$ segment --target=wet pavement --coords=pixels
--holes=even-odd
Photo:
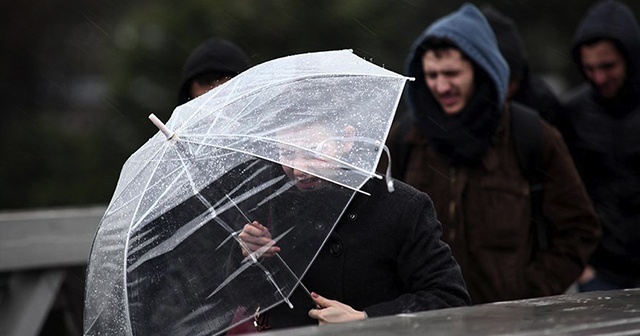
[[[348,335],[367,336],[390,335],[626,335],[640,335],[640,289],[567,294],[558,296],[505,302],[458,308],[368,319],[364,321],[337,325],[308,327],[259,333],[263,336],[306,335]]]

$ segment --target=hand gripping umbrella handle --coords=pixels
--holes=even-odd
[[[149,118],[156,127],[165,135],[167,139],[172,139],[175,134],[175,132],[171,131],[162,121],[153,114],[150,114],[148,118]]]

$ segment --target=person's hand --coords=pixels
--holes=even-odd
[[[335,300],[329,300],[315,293],[310,293],[314,301],[319,308],[315,309],[311,309],[308,313],[310,317],[318,320],[320,325],[326,324],[347,322],[352,321],[361,320],[367,318],[366,312],[358,311],[347,305]]]
[[[249,254],[260,250],[261,255],[269,257],[274,255],[281,250],[279,247],[275,246],[275,242],[272,238],[271,234],[267,228],[256,221],[254,221],[245,225],[238,237],[241,241],[243,257],[247,257]]]

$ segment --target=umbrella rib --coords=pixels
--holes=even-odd
[[[250,104],[254,102],[257,98],[257,96],[256,96],[248,102],[247,103],[238,114],[231,117],[227,117],[225,118],[229,120],[228,121],[223,129],[229,127],[232,122],[237,122],[237,120],[244,116],[244,112],[246,112]],[[216,126],[218,120],[224,116],[218,115],[216,115],[216,119],[211,123],[209,130],[210,130]],[[198,149],[198,153],[199,152],[202,147]]]
[[[222,202],[217,202],[216,205],[211,205],[209,201],[199,192],[195,193],[195,194],[202,204],[207,206],[207,210],[193,220],[197,219],[199,224],[197,224],[187,232],[184,236],[171,239],[172,243],[171,245],[162,244],[144,254],[146,255],[152,252],[158,255],[155,256],[140,257],[137,262],[129,267],[128,270],[131,271],[144,262],[164,253],[174,248],[178,244],[186,239],[190,234],[206,224],[209,220],[213,219],[231,234],[224,241],[220,243],[216,249],[218,249],[236,234],[239,232],[234,231],[232,227],[218,217],[217,214],[225,211],[232,206],[228,205],[218,206]],[[278,177],[269,181],[259,188],[255,188],[250,192],[244,193],[237,198],[242,201],[273,185],[284,177]],[[128,254],[136,252],[135,250],[130,250]],[[259,171],[254,174],[258,174],[261,171]],[[188,222],[185,227],[190,224]],[[164,252],[161,250],[158,249],[164,249]],[[233,205],[237,207],[234,203]]]
[[[282,185],[278,190],[271,195],[267,197],[266,197],[255,206],[259,207],[270,201],[276,197],[284,191],[288,190],[289,189],[294,186],[296,182],[293,180],[289,180],[286,184]]]
[[[263,183],[259,187],[251,188],[248,192],[243,193],[236,197],[241,202],[258,193],[274,185],[285,178],[283,174],[282,176],[275,177]],[[241,188],[251,180],[256,177],[267,169],[266,167],[262,167],[255,172],[244,181],[239,184],[233,189],[228,194],[235,194]],[[228,199],[230,197],[225,193]],[[222,202],[221,199],[218,204]]]
[[[217,94],[218,90],[211,90],[209,94],[204,96],[200,96],[203,98],[197,100],[195,99],[191,102],[198,102],[202,99],[202,103],[198,105],[195,109],[194,113],[190,113],[189,116],[182,125],[183,127],[188,124],[192,122],[196,123],[200,120],[191,120],[200,114],[198,112],[202,111],[204,107],[206,107],[209,102],[218,96]],[[228,105],[229,98],[233,94],[225,94],[224,97],[225,99],[217,110],[220,110]],[[236,82],[237,81],[229,81],[228,84],[234,83],[234,87]]]
[[[353,73],[349,74],[339,73],[315,73],[317,74],[298,76],[291,78],[284,79],[257,87],[245,93],[235,97],[234,99],[228,99],[216,109],[208,112],[218,111],[237,101],[244,99],[249,96],[259,93],[265,89],[298,81],[319,78],[325,78],[330,77],[335,78],[362,77],[385,78],[405,81],[409,79],[409,77],[389,74],[389,75],[365,73]],[[211,94],[196,108],[194,112],[176,131],[178,131],[187,125],[198,112],[202,111],[205,106],[218,95],[215,94]],[[242,73],[235,82],[233,79],[228,83],[234,83],[241,78]],[[224,96],[228,97],[229,95]]]
[[[283,164],[282,163],[268,157],[246,151],[238,149],[220,145],[214,145],[195,141],[182,138],[179,140],[183,142],[215,147],[244,154],[279,164]],[[345,163],[339,160],[334,161],[339,162],[345,164],[346,166],[353,167],[353,170],[364,176],[368,178],[379,177],[379,175],[370,173],[364,170],[357,167],[352,166],[351,164]],[[327,178],[330,181],[336,184],[363,194],[370,196],[370,193],[361,190],[361,189],[350,186],[344,183]],[[280,142],[276,140],[272,140],[277,143],[289,144],[285,142]],[[306,149],[295,145],[290,145],[297,148]],[[300,170],[312,174],[313,174],[304,170]]]
[[[132,225],[130,230],[135,230],[152,211],[162,198],[164,196],[170,192],[171,188],[180,178],[184,174],[184,170],[177,175],[172,181],[166,189],[157,197],[156,197],[154,202],[153,203],[145,213],[134,223]],[[143,198],[141,195],[141,199]]]
[[[175,232],[171,239],[166,239],[153,248],[146,252],[137,259],[135,263],[131,264],[127,269],[127,272],[131,272],[146,261],[150,260],[170,251],[190,236],[194,232],[207,223],[209,220],[217,218],[215,214],[215,210],[211,211],[206,211],[181,227],[181,229]],[[137,250],[131,250],[129,254],[137,252]],[[195,221],[197,222],[194,226],[190,224]],[[175,234],[179,234],[179,236],[175,238]],[[184,229],[187,231],[183,233]]]
[[[321,157],[326,158],[341,164],[361,174],[370,178],[376,175],[347,162],[325,154],[316,152],[310,149],[298,145],[283,141],[259,136],[255,136],[244,134],[217,134],[213,135],[201,134],[192,134],[187,138],[181,138],[180,141],[206,146],[211,146],[236,151],[245,153],[253,156],[257,155],[231,147],[207,143],[201,140],[199,141],[191,140],[191,138],[205,137],[210,138],[218,137],[221,138],[244,138],[285,145],[299,149],[316,153]],[[352,139],[368,139],[363,137],[355,137]],[[371,139],[370,140],[375,143],[375,140]]]
[[[149,177],[145,183],[145,186],[143,190],[146,192],[151,182],[152,178],[155,174],[162,160],[158,160]],[[133,212],[132,219],[132,220],[137,217],[136,216],[138,213],[143,197],[144,199],[143,195],[141,195]],[[163,146],[162,148],[162,152],[161,156],[164,156],[166,154],[169,147],[167,146]],[[131,235],[127,234],[127,238],[126,245],[124,246],[128,246],[129,238],[130,240],[130,236]],[[130,223],[130,227],[135,224],[134,223]],[[148,214],[148,212],[144,215]],[[128,231],[131,232],[131,230]]]
[[[129,244],[131,237],[130,235],[132,231],[128,230],[126,235],[124,247],[125,247],[125,252],[122,257],[123,257],[122,266],[127,264],[128,253],[126,253],[126,250]],[[127,287],[123,285],[123,295],[125,302],[125,308],[126,314],[130,319],[129,305],[127,291]],[[146,191],[151,181],[151,177],[154,176],[157,169],[160,164],[160,159],[153,169],[153,174],[151,174],[145,184],[145,191]],[[132,220],[135,218],[140,208],[143,197],[140,198],[133,212]],[[168,149],[168,146],[163,146],[162,149],[163,152],[161,156],[165,155]],[[123,280],[122,278],[123,283],[126,283],[126,272],[122,272]],[[132,332],[132,328],[130,324],[127,324],[130,333]],[[128,224],[131,226],[133,223]]]
[[[122,188],[118,188],[117,193],[114,193],[113,199],[115,199],[127,189],[132,182],[136,180],[138,176],[142,175],[142,170],[141,170],[137,172],[136,176],[132,177],[125,186],[122,186]],[[163,150],[166,151],[166,147],[165,146],[161,146],[154,151],[156,152],[152,154],[151,157],[153,157],[159,153],[161,153]],[[111,209],[112,204],[110,204],[108,209],[107,209],[106,213],[112,213],[110,212],[115,211],[118,209]],[[139,150],[136,153],[140,153],[141,150],[146,147],[150,147],[150,145],[146,144]],[[134,156],[135,156],[135,152],[131,159],[130,158],[131,162],[135,162]],[[150,162],[148,161],[144,160],[146,161],[144,162]],[[160,155],[164,155],[164,152],[163,154]]]
[[[279,177],[270,180],[262,186],[258,188],[255,188],[251,191],[240,195],[238,198],[240,201],[244,201],[250,197],[255,195],[269,187],[273,185],[284,177]],[[230,238],[231,240],[233,234],[238,234],[241,230],[237,231],[233,231],[233,230],[229,225],[229,229],[227,229],[231,234],[216,247],[216,250],[223,246]],[[234,201],[234,204],[238,209],[247,221],[248,224],[252,222],[238,207]],[[277,196],[278,192],[272,194],[275,196],[269,196],[264,199],[270,199]],[[237,188],[231,191],[233,193]],[[228,226],[228,224],[224,223],[223,224]],[[222,203],[221,201],[216,204]]]
[[[131,225],[130,232],[136,229],[151,212],[155,208],[162,198],[165,195],[172,189],[171,187],[185,175],[188,177],[192,189],[201,201],[204,199],[208,206],[208,211],[204,214],[206,215],[210,214],[212,210],[215,218],[215,210],[198,191],[197,191],[193,182],[193,179],[187,168],[187,164],[184,163],[186,159],[182,156],[180,151],[176,151],[182,163],[182,169],[176,169],[176,171],[179,171],[178,176],[175,177],[167,188],[165,188],[162,194],[158,197],[156,197],[153,203],[149,208],[139,219],[139,220]],[[147,259],[141,259],[133,265],[128,268],[131,269],[136,267]],[[127,237],[127,246],[129,246],[128,242],[131,238]],[[126,255],[130,254],[133,251],[128,251]],[[148,186],[149,185],[145,186],[145,190],[147,190]],[[158,160],[158,166],[161,161],[162,160]],[[155,170],[153,175],[151,176],[155,175]],[[138,206],[136,210],[137,213]],[[185,240],[183,239],[178,241]],[[135,219],[135,213],[134,216]]]
[[[217,293],[225,286],[232,281],[240,274],[243,272],[253,264],[249,263],[243,263],[243,264],[225,279],[225,281],[220,284],[213,292],[206,297],[206,301],[207,300]]]
[[[248,256],[244,258],[241,263],[243,265],[226,278],[225,281],[218,286],[212,293],[208,295],[206,299],[210,298],[221,290],[225,286],[236,278],[239,274],[243,272],[252,265],[255,265],[263,271],[269,280],[276,288],[286,302],[292,307],[292,306],[287,297],[282,292],[277,283],[268,270],[260,263],[256,257],[257,254],[259,259],[266,250],[289,233],[294,228],[292,227],[274,239],[274,243],[268,244],[253,252],[250,251],[244,242],[235,235],[234,234],[234,239],[240,244],[241,248],[249,252]],[[291,273],[298,283],[300,280],[295,274],[281,258],[279,259]]]
[[[252,222],[247,216],[238,206],[234,200],[230,198],[228,194],[225,193],[226,198],[229,199],[229,200],[233,205],[241,214],[245,219],[248,222],[246,223],[250,223]]]
[[[288,298],[282,291],[282,290],[278,285],[275,279],[272,275],[271,272],[266,269],[262,264],[258,263],[258,267],[263,270],[270,282],[271,282],[285,302],[286,302],[289,307],[289,308],[293,309],[294,307],[293,305]],[[294,278],[295,277],[297,282],[301,282],[300,281],[294,274]]]

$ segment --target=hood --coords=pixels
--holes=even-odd
[[[637,96],[640,92],[640,73],[638,57],[640,57],[640,27],[633,13],[630,8],[621,2],[610,0],[605,0],[597,3],[590,8],[581,20],[575,33],[571,45],[571,51],[574,62],[580,66],[579,48],[581,44],[587,41],[599,38],[606,38],[615,42],[624,56],[627,62],[627,81],[632,91],[632,96]]]
[[[482,10],[497,39],[499,49],[508,64],[510,71],[510,76],[511,80],[524,81],[528,78],[529,70],[526,50],[522,39],[519,32],[518,28],[512,19],[506,16],[491,6],[485,6]]]
[[[415,81],[407,83],[405,94],[414,120],[419,129],[434,145],[439,154],[454,166],[474,164],[480,160],[491,144],[491,139],[500,122],[506,95],[509,78],[509,67],[500,53],[494,33],[483,15],[478,8],[470,4],[465,4],[458,10],[436,21],[424,31],[414,43],[407,60],[406,69],[409,76],[414,77]],[[430,37],[448,39],[473,63],[474,71],[475,92],[461,112],[454,115],[446,115],[427,86],[422,68],[423,44]]]
[[[460,9],[436,21],[425,30],[413,44],[405,66],[407,75],[415,78],[416,80],[408,83],[409,101],[410,108],[415,109],[416,94],[423,92],[422,88],[426,86],[421,62],[423,53],[421,46],[424,41],[430,37],[446,38],[456,44],[461,51],[488,75],[494,85],[496,94],[496,105],[502,106],[505,100],[509,77],[509,68],[498,47],[495,35],[486,19],[478,8],[471,4],[464,4]]]
[[[183,68],[179,89],[179,104],[186,103],[189,99],[189,83],[195,77],[207,73],[216,73],[233,77],[242,72],[250,67],[250,63],[249,58],[246,54],[240,47],[229,41],[218,38],[211,38],[200,45],[193,51],[187,59]]]

